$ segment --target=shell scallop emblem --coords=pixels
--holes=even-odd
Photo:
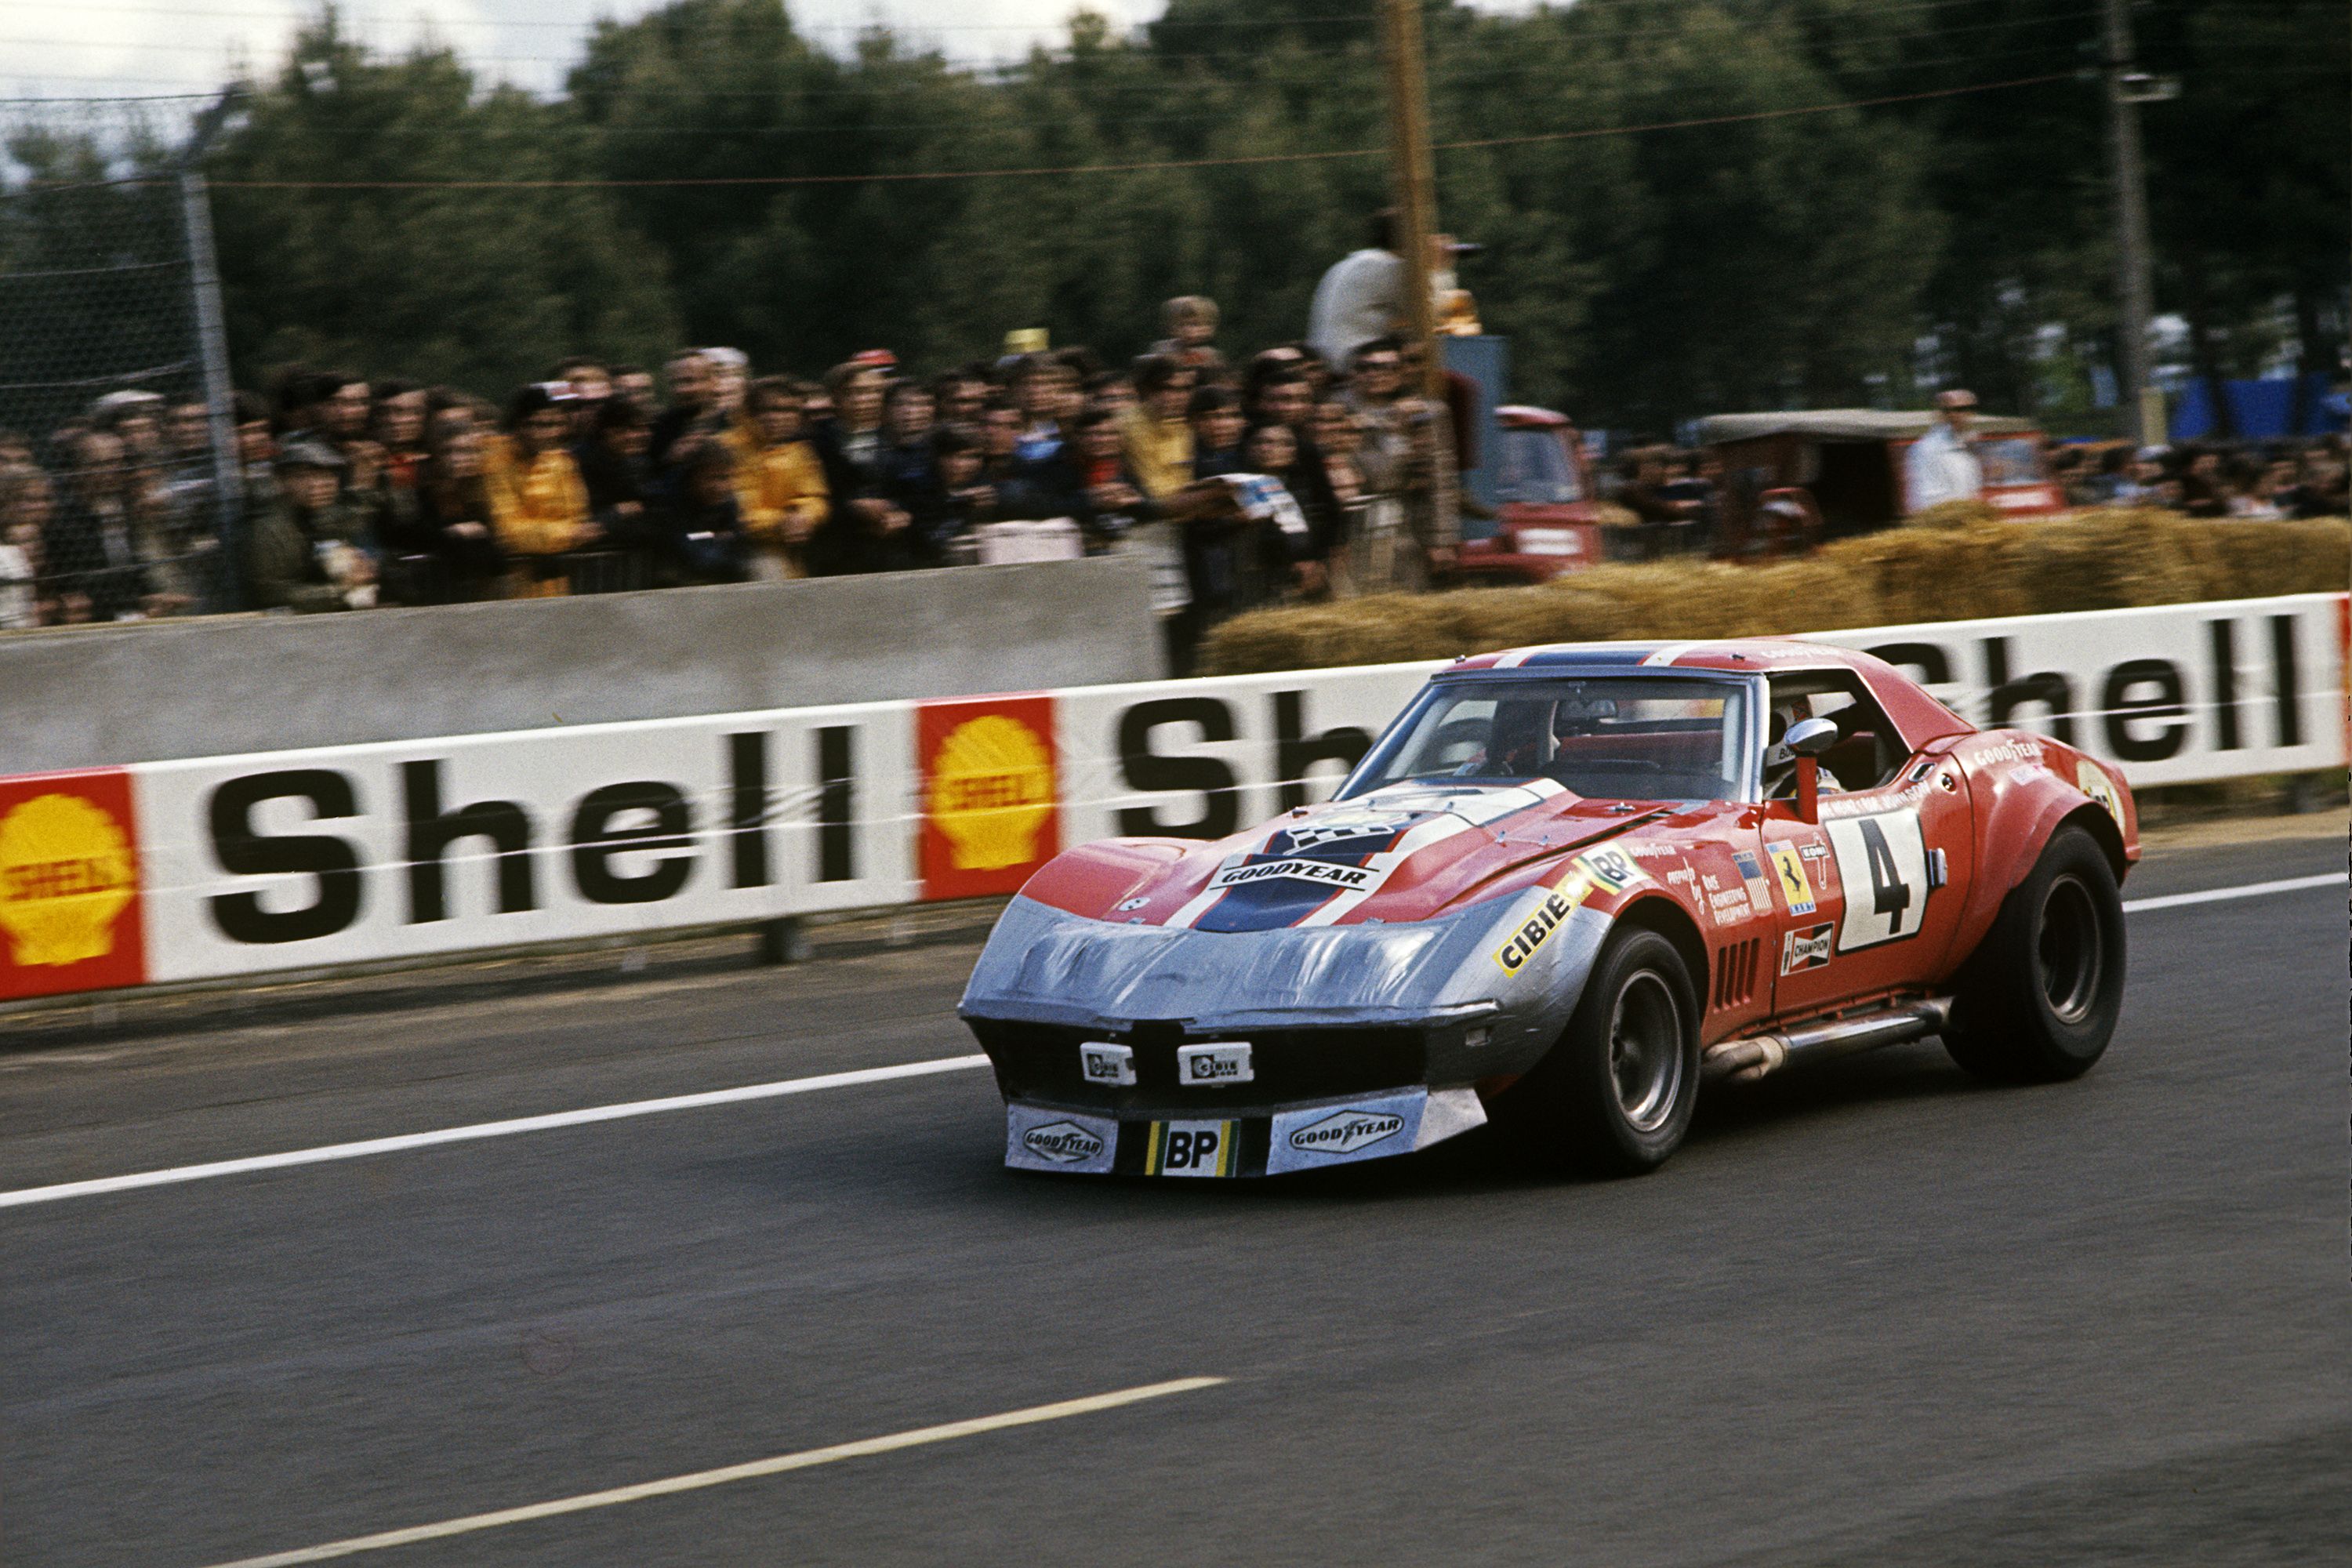
[[[1055,781],[1052,756],[1031,727],[1005,714],[990,713],[968,720],[952,730],[941,742],[931,764],[929,816],[949,842],[952,862],[960,870],[986,870],[1023,865],[1037,858],[1038,836],[1054,810]]]
[[[135,895],[135,867],[127,837],[111,815],[79,795],[47,794],[28,798],[0,817],[0,927],[15,963],[26,967],[69,965],[106,956],[115,946],[117,921]]]

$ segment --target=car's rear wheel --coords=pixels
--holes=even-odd
[[[1602,1176],[1633,1175],[1656,1168],[1679,1146],[1689,1126],[1698,1087],[1698,1013],[1688,971],[1674,944],[1652,931],[1621,931],[1605,945],[1565,1032],[1542,1062],[1499,1101],[1497,1117],[1521,1150],[1549,1168]]]
[[[2109,1043],[2120,1011],[2126,974],[2126,931],[2119,889],[2106,855],[2091,835],[2078,826],[2063,826],[2053,834],[2032,872],[2005,900],[2000,915],[1963,972],[1953,1025],[1945,1034],[1946,1047],[1958,1064],[1975,1075],[2002,1082],[2050,1082],[2078,1077],[2097,1061]]]

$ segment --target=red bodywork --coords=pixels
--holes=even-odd
[[[1465,540],[1459,551],[1457,571],[1475,583],[1532,584],[1598,564],[1603,560],[1603,535],[1592,474],[1579,435],[1563,415],[1537,407],[1506,405],[1496,410],[1503,450],[1492,459],[1496,465],[1497,526],[1491,537]],[[1531,474],[1524,484],[1512,468],[1516,445],[1540,440],[1557,445],[1571,500],[1517,499],[1549,488]]]
[[[1979,731],[1891,666],[1861,652],[1791,641],[1668,645],[1649,653],[1643,667],[1771,676],[1847,670],[1858,675],[1893,730],[1897,766],[1871,786],[1821,795],[1811,819],[1796,802],[1651,803],[1590,799],[1561,791],[1456,826],[1400,858],[1371,893],[1297,923],[1414,922],[1488,901],[1500,918],[1538,885],[1563,889],[1582,909],[1656,927],[1679,943],[1703,993],[1702,1044],[1946,988],[2062,822],[2080,822],[2105,846],[2120,880],[2139,855],[2135,805],[2125,784],[2087,754],[2027,731]],[[1027,898],[1084,917],[1143,924],[1184,923],[1219,868],[1265,845],[1272,835],[1378,810],[1387,790],[1358,799],[1299,808],[1252,831],[1211,843],[1171,838],[1103,840],[1064,853],[1024,888]],[[1525,666],[1540,656],[1573,658],[1574,649],[1525,649],[1464,659],[1448,675]],[[1907,847],[1915,818],[1920,859],[1907,870],[1885,856],[1888,837]],[[1835,769],[1843,745],[1822,760]]]

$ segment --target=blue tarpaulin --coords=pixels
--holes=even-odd
[[[2309,394],[2302,429],[2294,429],[2295,382],[2288,377],[2228,381],[2223,384],[2231,418],[2231,433],[2237,438],[2260,440],[2295,435],[2308,436],[2344,431],[2347,427],[2347,397],[2331,387],[2329,376],[2316,372],[2308,377]],[[2208,382],[2198,378],[2182,386],[2168,423],[2171,441],[2194,440],[2219,433]]]

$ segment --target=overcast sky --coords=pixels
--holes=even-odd
[[[44,97],[134,95],[205,91],[237,71],[268,68],[278,60],[299,18],[317,13],[317,0],[0,0],[0,95]],[[590,26],[600,17],[628,18],[656,8],[659,0],[352,0],[340,8],[354,34],[373,45],[394,50],[424,37],[457,46],[482,71],[543,92],[556,89]],[[830,47],[844,47],[864,27],[881,23],[960,59],[988,60],[1020,55],[1034,41],[1059,41],[1076,0],[787,0],[801,31]],[[1090,0],[1091,7],[1129,26],[1159,15],[1166,0]],[[1492,9],[1521,9],[1528,0],[1500,0]]]

